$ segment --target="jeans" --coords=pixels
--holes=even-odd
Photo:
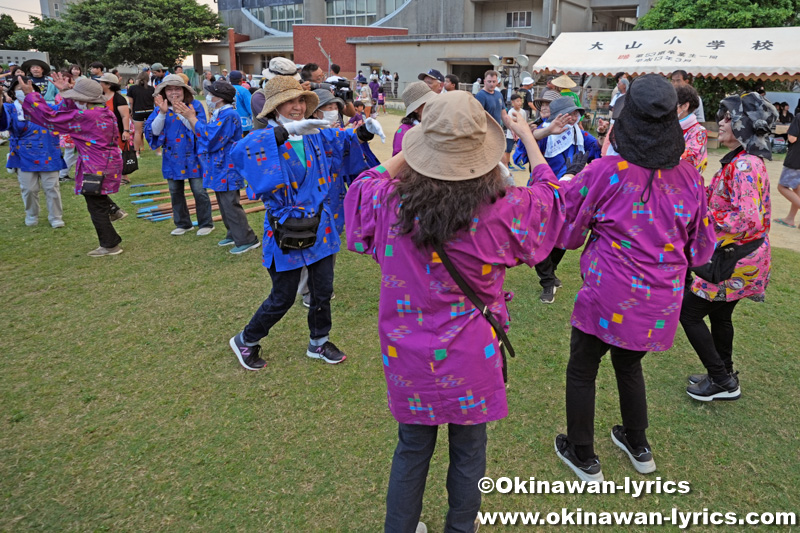
[[[122,240],[116,231],[110,219],[112,205],[115,205],[109,197],[105,195],[84,195],[89,213],[97,234],[100,246],[106,248],[112,248],[118,245]]]
[[[226,238],[232,239],[237,247],[258,242],[258,238],[250,227],[245,213],[240,202],[240,194],[239,190],[232,190],[230,191],[215,191],[215,193],[223,222],[227,230]]]
[[[192,228],[192,222],[186,200],[184,188],[185,188],[184,180],[167,179],[169,187],[173,213],[173,220],[176,227],[188,230]],[[213,227],[211,204],[208,194],[202,184],[202,178],[189,178],[188,181],[195,201],[196,213],[199,228],[209,227]]]
[[[716,381],[724,380],[733,370],[732,354],[734,331],[732,320],[732,314],[738,301],[709,301],[694,294],[689,290],[685,290],[680,317],[681,324],[691,345],[695,350],[710,376]],[[704,320],[705,315],[709,317],[711,328],[710,332]]]
[[[557,279],[555,272],[566,251],[565,249],[554,248],[545,260],[535,265],[536,272],[540,279],[540,284],[543,288],[554,287]]]
[[[48,211],[48,219],[51,224],[55,222],[62,222],[63,212],[58,177],[58,171],[33,172],[17,170],[17,174],[26,214],[26,224],[32,224],[38,222],[39,210],[39,194],[40,188],[44,190]]]
[[[595,409],[595,383],[600,362],[604,354],[610,350],[617,383],[623,426],[627,429],[644,431],[648,426],[647,407],[645,387],[641,364],[646,351],[632,351],[607,344],[597,337],[583,332],[573,326],[571,337],[570,355],[566,375],[566,402],[568,439],[571,444],[580,446],[593,444]]]
[[[267,336],[271,328],[285,315],[295,302],[302,268],[281,272],[276,271],[274,261],[268,270],[272,281],[272,288],[270,293],[253,316],[243,332],[244,342],[254,343]],[[334,271],[333,266],[333,256],[328,256],[308,266],[308,285],[311,297],[311,305],[308,311],[308,325],[311,339],[320,339],[328,336],[332,326],[330,299],[333,292]]]
[[[415,425],[399,423],[398,444],[393,457],[387,497],[387,509],[384,532],[389,533],[413,533],[418,524],[422,509],[423,495],[430,462],[436,443],[438,426]],[[448,424],[449,456],[449,465],[446,485],[449,507],[446,519],[445,532],[473,533],[474,523],[481,504],[481,494],[477,482],[485,475],[487,435],[486,423],[474,425]]]

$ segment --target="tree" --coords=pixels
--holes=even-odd
[[[800,25],[800,0],[761,0],[757,3],[751,0],[659,0],[657,4],[639,20],[636,29],[649,30],[683,28],[762,28]],[[753,86],[761,83],[735,80],[707,79],[697,78],[693,84],[704,99],[707,119],[711,116],[709,112],[714,110],[718,102],[728,94],[743,90],[753,90]],[[784,82],[766,82],[767,90],[786,90]]]
[[[29,41],[28,32],[18,26],[12,17],[3,13],[0,17],[0,49],[21,50],[27,50],[29,46]]]
[[[62,19],[32,19],[35,28],[31,32],[33,46],[40,50],[49,52],[54,63],[74,62],[84,67],[95,60],[108,65],[161,62],[168,65],[187,54],[194,46],[205,40],[219,38],[225,33],[220,27],[221,19],[208,6],[200,5],[194,0],[89,0],[69,5]]]

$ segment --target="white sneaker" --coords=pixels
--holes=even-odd
[[[204,227],[199,229],[197,233],[198,236],[204,236],[209,234],[216,228],[213,226],[209,227]]]
[[[65,222],[64,224],[63,220],[56,220],[52,222],[51,223],[51,227],[54,228],[61,228],[65,227]]]
[[[172,232],[171,230],[171,235],[176,236],[184,235],[186,233],[195,229],[193,225],[192,227],[188,229],[180,228],[175,228]]]

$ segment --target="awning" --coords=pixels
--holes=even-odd
[[[800,27],[783,27],[779,28],[715,29],[683,29],[640,31],[561,33],[531,69],[535,72],[544,72],[609,76],[622,72],[634,75],[653,73],[668,75],[673,71],[681,69],[694,76],[734,79],[786,80],[800,74]]]

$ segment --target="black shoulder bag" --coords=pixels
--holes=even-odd
[[[268,220],[273,232],[274,239],[280,249],[285,253],[294,250],[302,250],[312,247],[316,242],[318,228],[321,221],[323,207],[321,202],[318,208],[315,216],[307,218],[289,217],[282,223],[278,217],[273,216],[269,208],[267,211]]]
[[[503,364],[502,371],[504,383],[508,382],[506,352],[506,348],[510,357],[515,357],[515,352],[505,331],[491,311],[489,307],[483,302],[466,282],[460,274],[446,253],[441,245],[435,245],[434,248],[442,262],[455,282],[472,303],[488,321],[497,335]]]
[[[758,249],[763,243],[766,238],[762,238],[740,245],[734,243],[716,248],[710,261],[705,264],[691,269],[696,275],[705,280],[712,283],[717,284],[730,279],[734,272],[737,263]]]

